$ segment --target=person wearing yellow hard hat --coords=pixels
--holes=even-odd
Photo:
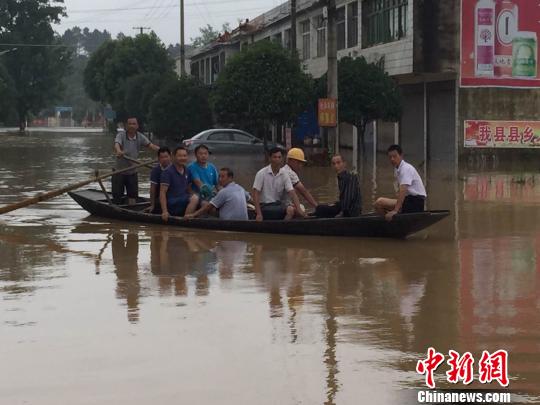
[[[318,204],[312,195],[306,188],[300,180],[299,175],[300,171],[307,161],[306,161],[304,153],[302,149],[298,148],[293,148],[288,151],[287,156],[287,163],[282,169],[289,177],[297,194],[305,199],[308,204],[314,208],[316,208]]]

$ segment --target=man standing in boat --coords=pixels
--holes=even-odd
[[[159,146],[154,144],[144,135],[138,131],[139,127],[137,119],[133,117],[127,119],[127,131],[119,131],[115,139],[115,151],[117,158],[116,170],[121,170],[129,167],[134,164],[123,157],[125,156],[136,160],[142,147],[146,147],[155,151],[159,151]],[[117,175],[113,175],[112,180],[112,192],[115,203],[120,204],[125,191],[128,198],[128,205],[134,205],[138,197],[138,177],[137,170],[134,169]]]
[[[423,212],[425,209],[425,202],[427,194],[421,178],[415,168],[404,160],[402,148],[398,145],[391,145],[387,151],[389,159],[394,169],[399,189],[397,199],[383,198],[378,198],[374,206],[376,212],[382,215],[390,222],[397,213],[410,213]]]
[[[304,197],[308,204],[314,208],[318,205],[316,201],[300,180],[299,175],[300,171],[307,161],[306,161],[304,153],[302,149],[298,148],[293,148],[289,150],[287,157],[287,162],[282,169],[289,177],[297,195]],[[288,205],[290,205],[290,200]]]
[[[173,163],[161,174],[160,196],[160,200],[162,211],[162,219],[167,222],[170,215],[175,216],[182,216],[185,214],[192,214],[196,210],[199,200],[198,196],[194,194],[191,188],[192,179],[186,166],[188,159],[188,152],[186,148],[182,147],[177,147],[173,153]]]
[[[289,177],[282,169],[283,154],[281,148],[272,148],[269,152],[270,160],[270,164],[259,171],[256,175],[253,187],[253,199],[256,211],[256,221],[270,220],[289,220],[296,216],[305,217],[306,215],[304,210],[301,206],[300,202]],[[291,200],[293,205],[288,205],[287,195]]]
[[[322,218],[347,217],[355,217],[361,214],[361,192],[357,175],[349,172],[347,168],[346,162],[341,155],[336,155],[332,158],[331,163],[337,175],[339,194],[339,201],[330,205],[319,205],[316,207],[315,216]]]
[[[158,164],[152,170],[150,174],[150,199],[151,205],[146,210],[146,212],[158,214],[161,214],[160,195],[161,176],[164,171],[171,165],[171,153],[169,147],[162,147],[157,151],[158,159]]]

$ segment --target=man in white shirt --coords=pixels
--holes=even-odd
[[[256,174],[253,186],[253,199],[256,211],[256,221],[269,220],[289,220],[296,216],[305,217],[306,215],[300,203],[289,176],[281,169],[283,157],[281,149],[277,148],[272,148],[269,152],[270,160],[270,164],[262,169]],[[293,205],[287,205],[287,195],[291,200]]]
[[[393,145],[388,148],[388,156],[391,163],[394,167],[395,173],[399,188],[397,199],[383,198],[378,198],[374,205],[376,212],[384,216],[389,222],[398,213],[408,213],[423,212],[425,208],[426,191],[422,181],[416,169],[411,165],[403,160],[403,153],[402,148],[398,145]]]

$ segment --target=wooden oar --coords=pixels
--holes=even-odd
[[[128,156],[124,155],[122,157],[126,160],[135,164],[141,164],[141,162]],[[151,169],[155,168],[154,167],[152,163],[148,163],[150,164],[145,164],[145,167],[147,167]],[[156,161],[152,162],[155,163],[155,162]]]
[[[137,165],[133,165],[127,168],[103,174],[81,182],[72,184],[62,188],[45,193],[36,195],[36,196],[6,206],[0,207],[0,215],[22,208],[44,201],[48,200],[68,192],[112,176],[115,174],[121,174],[129,171],[133,169],[145,166],[149,164],[155,164],[157,160],[142,162]]]

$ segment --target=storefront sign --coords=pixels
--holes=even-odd
[[[540,78],[538,70],[538,41],[540,37],[540,8],[537,1],[525,0],[462,0],[461,14],[461,87],[502,87],[533,88],[540,87]]]
[[[337,102],[335,99],[331,99],[327,98],[328,99],[319,99],[318,106],[318,116],[319,126],[324,127],[337,127]]]
[[[540,148],[540,121],[474,121],[470,120],[465,122],[464,127],[464,133],[465,137],[464,146],[474,148]]]

